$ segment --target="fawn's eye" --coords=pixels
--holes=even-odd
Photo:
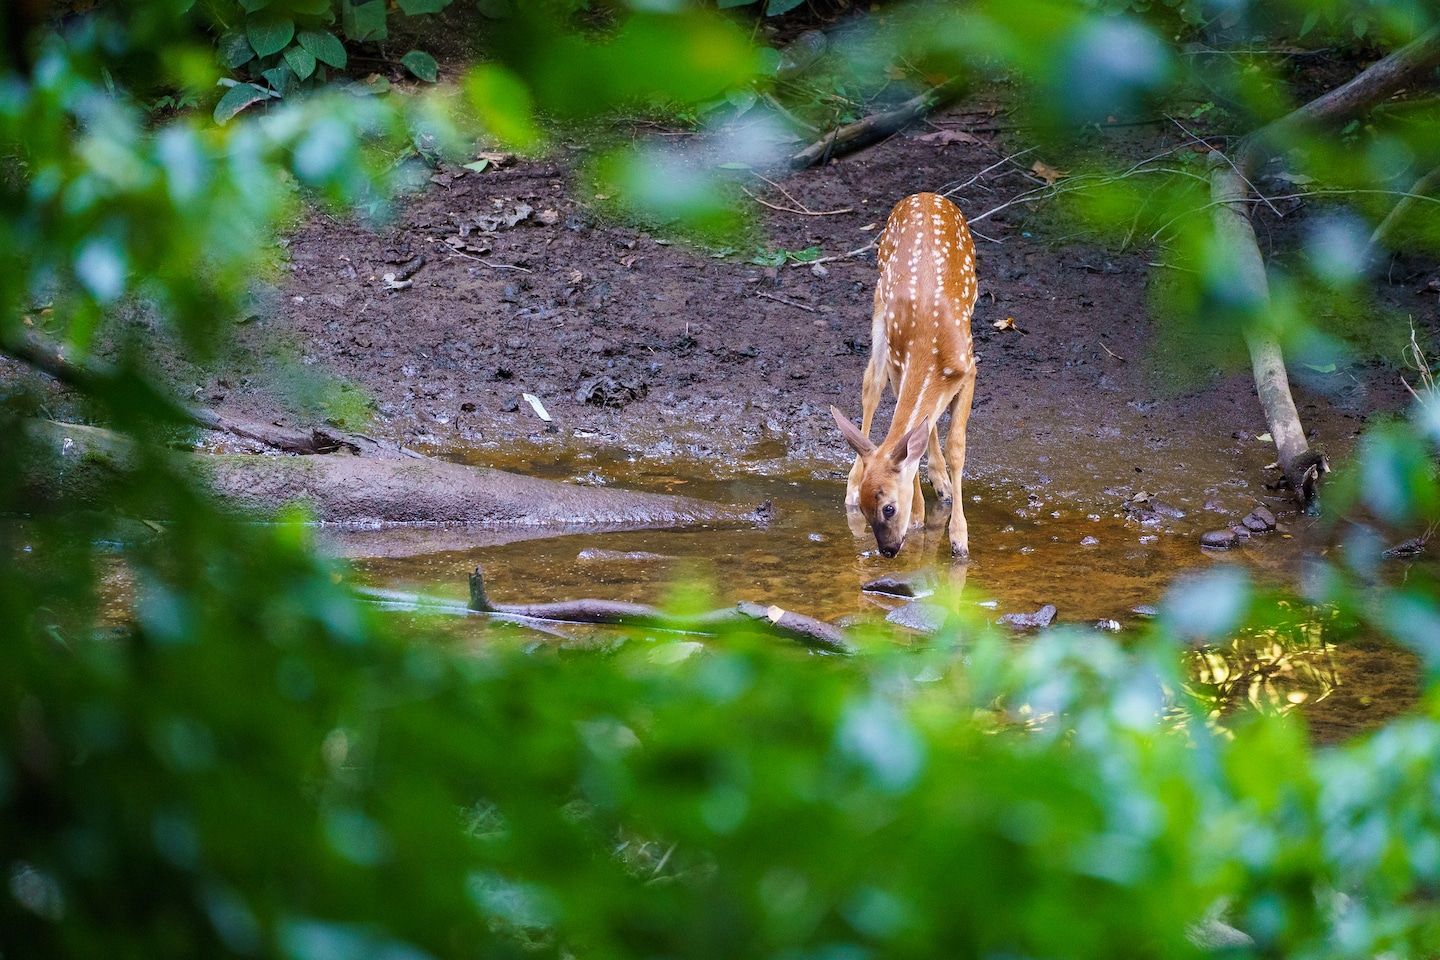
[[[891,519],[895,515],[896,509],[895,504],[888,504],[883,508],[882,512],[885,519]]]

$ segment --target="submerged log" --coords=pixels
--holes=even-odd
[[[725,628],[744,625],[796,641],[810,648],[829,653],[852,654],[857,650],[836,625],[782,608],[743,601],[733,608],[724,608],[692,616],[677,616],[647,604],[591,598],[586,598],[527,604],[501,604],[491,600],[486,589],[483,568],[477,566],[469,579],[471,610],[525,620],[630,626],[687,633],[714,634]]]
[[[677,496],[581,486],[424,458],[378,459],[340,454],[301,456],[230,455],[172,453],[173,462],[229,502],[245,510],[268,514],[285,504],[306,504],[318,521],[357,524],[398,523],[439,523],[532,526],[595,524],[610,526],[677,526],[700,523],[758,523],[768,518],[768,505],[748,508]],[[59,455],[34,458],[26,464],[28,494],[37,503],[103,504],[109,502],[108,487],[134,454],[130,438],[101,428],[37,420],[33,428]]]

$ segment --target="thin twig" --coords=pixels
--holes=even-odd
[[[1033,146],[1007,156],[983,169],[969,179],[953,187],[942,187],[938,192],[940,196],[947,198],[957,192],[977,182],[990,172],[1012,161],[1039,148]]]
[[[1104,351],[1113,358],[1123,363],[1128,362],[1125,358],[1116,354],[1112,351],[1104,344],[1103,340],[1097,340],[1097,341]]]
[[[1235,202],[1258,202],[1263,198],[1266,202],[1283,200],[1300,199],[1318,196],[1351,195],[1381,195],[1412,198],[1416,200],[1440,205],[1440,199],[1408,192],[1366,188],[1331,188],[1276,195],[1266,198],[1249,197],[1245,198],[1237,198]],[[1152,241],[1156,240],[1169,226],[1189,216],[1215,207],[1227,201],[1213,200],[1207,203],[1178,214],[1163,224],[1151,236]]]
[[[814,307],[776,295],[770,294],[763,291],[756,291],[757,297],[777,302],[813,313],[816,312]]]
[[[471,260],[482,264],[493,269],[502,270],[513,270],[528,273],[532,273],[532,269],[510,264],[495,263],[473,255],[454,250],[452,248],[447,255],[447,257],[459,257]]]
[[[863,246],[842,254],[822,257],[806,262],[795,262],[790,265],[793,267],[801,267],[847,260],[873,249],[878,244],[878,238]]]
[[[767,201],[757,196],[742,186],[742,191],[755,202],[770,209],[781,212],[804,216],[822,217],[842,214],[853,213],[853,208],[846,208],[829,211],[816,211],[794,207],[781,206]]]
[[[1283,219],[1284,215],[1267,199],[1261,193],[1255,185],[1235,163],[1221,151],[1214,151],[1220,154],[1247,186],[1251,192],[1260,197],[1277,217]],[[1211,149],[1209,144],[1186,128],[1178,119],[1171,116],[1172,122],[1195,143],[1205,146],[1207,150]]]

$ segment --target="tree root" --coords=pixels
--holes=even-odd
[[[527,620],[632,626],[687,633],[714,634],[726,627],[760,625],[762,630],[823,652],[850,655],[857,650],[841,630],[833,624],[777,607],[748,602],[693,616],[674,616],[648,604],[589,598],[530,604],[501,604],[490,601],[485,586],[483,569],[477,566],[469,581],[471,610]]]

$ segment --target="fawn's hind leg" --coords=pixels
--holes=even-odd
[[[928,445],[928,475],[933,489],[941,504],[950,502],[952,498],[952,486],[946,462],[942,452],[938,428],[932,424]]]
[[[969,561],[968,527],[964,514],[962,498],[962,484],[966,447],[966,431],[972,403],[976,372],[973,365],[962,381],[961,387],[952,404],[950,433],[948,439],[949,464],[953,486],[953,504],[949,527],[952,558]]]

